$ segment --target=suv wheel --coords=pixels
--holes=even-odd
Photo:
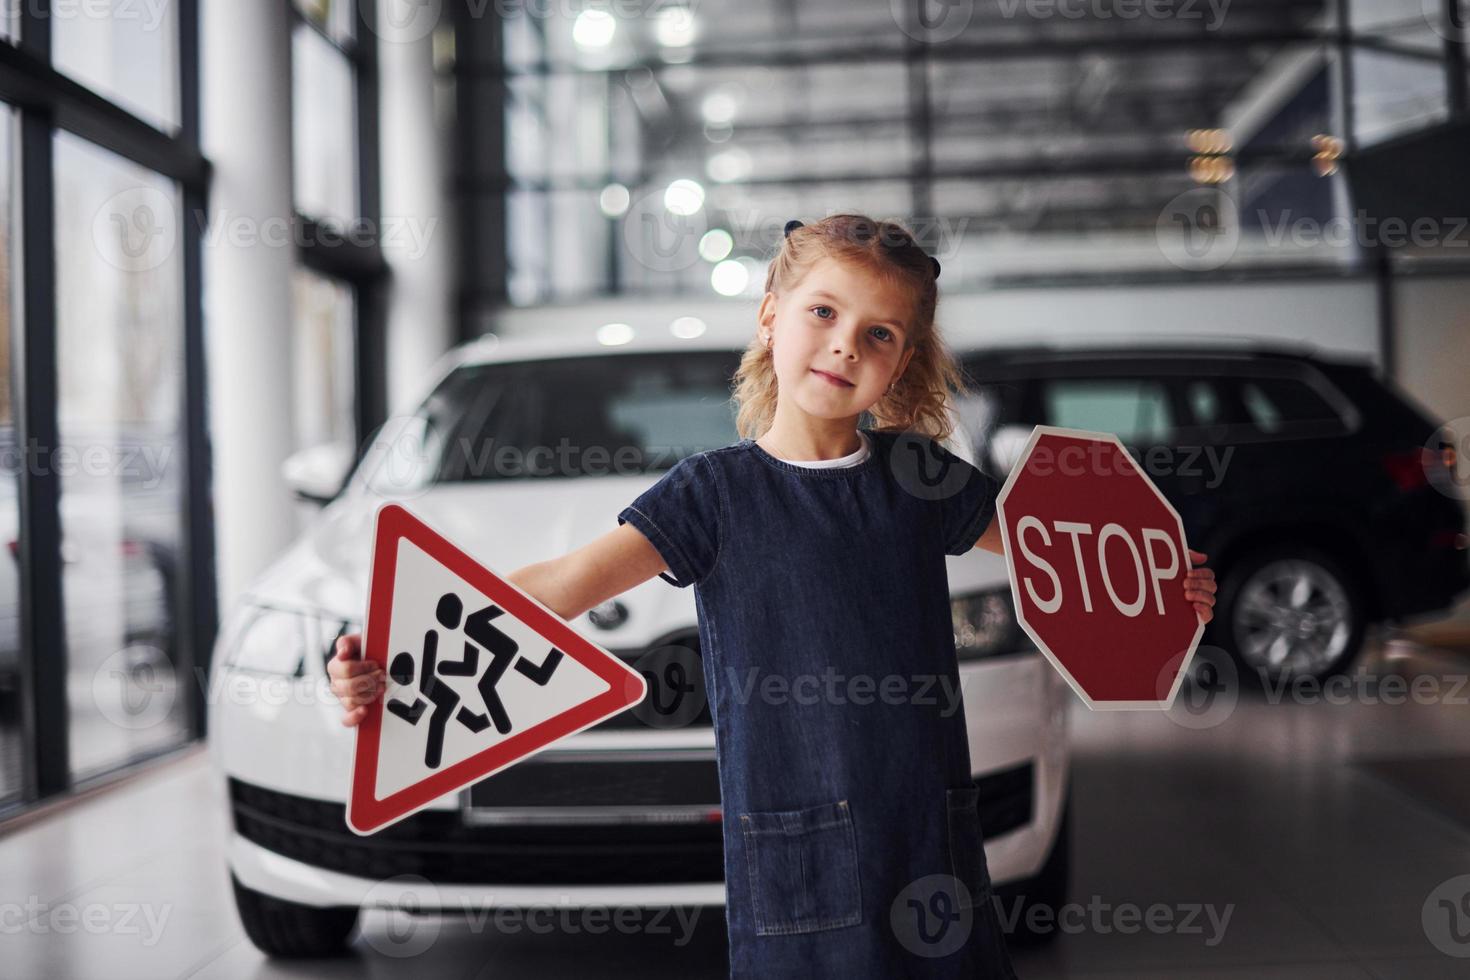
[[[1249,554],[1222,575],[1214,623],[1218,623],[1221,645],[1233,655],[1248,680],[1258,683],[1307,677],[1321,679],[1349,667],[1362,646],[1366,626],[1361,594],[1353,577],[1335,557],[1309,545],[1282,545]]]
[[[345,951],[347,938],[357,923],[359,909],[355,907],[315,907],[287,901],[247,888],[232,873],[231,878],[238,912],[245,931],[252,943],[269,956],[287,958],[328,957]]]

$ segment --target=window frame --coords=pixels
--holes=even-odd
[[[354,78],[358,198],[353,230],[340,228],[335,220],[299,212],[292,203],[294,219],[301,229],[296,256],[298,263],[317,275],[345,284],[352,292],[355,312],[354,333],[354,397],[355,461],[359,463],[370,434],[387,418],[386,328],[388,267],[381,246],[381,210],[379,132],[379,65],[374,33],[376,10],[373,4],[352,4],[357,18],[352,39],[340,39],[288,0],[290,30],[304,25],[347,59]],[[323,237],[334,238],[332,244],[324,244]]]
[[[33,465],[23,468],[18,481],[22,773],[20,797],[0,805],[0,820],[30,809],[52,797],[112,781],[157,757],[182,750],[205,734],[205,691],[193,678],[207,675],[217,624],[217,591],[211,505],[201,281],[203,227],[211,171],[200,146],[199,0],[177,0],[179,126],[169,134],[57,70],[53,63],[50,5],[23,4],[14,37],[0,39],[0,98],[15,111],[19,218],[12,262],[19,262],[20,298],[14,309],[11,362],[16,438],[39,448]],[[180,501],[181,566],[173,599],[178,632],[177,668],[185,695],[186,739],[81,780],[73,780],[70,763],[70,723],[66,689],[68,665],[61,558],[60,481],[49,458],[59,445],[54,135],[62,130],[177,183],[184,215],[179,234],[182,281],[182,349],[184,377],[180,392],[184,470]]]

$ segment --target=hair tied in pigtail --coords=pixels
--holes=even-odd
[[[789,238],[793,230],[804,226],[803,222],[797,219],[792,219],[785,224],[784,229],[784,236]]]
[[[940,274],[941,266],[940,262],[935,258],[931,256],[930,258],[933,270],[934,277],[936,281]]]

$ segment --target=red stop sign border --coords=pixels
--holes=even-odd
[[[1158,499],[1175,521],[1185,574],[1192,568],[1183,523],[1176,509],[1158,489],[1115,434],[1044,425],[1036,425],[997,497],[997,518],[1000,522],[1013,605],[1018,623],[1083,702],[1092,710],[1166,710],[1170,708],[1183,682],[1205,629],[1205,623],[1197,621],[1196,628],[1179,663],[1167,697],[1161,700],[1114,701],[1094,701],[1026,618],[1017,572],[1011,522],[1007,518],[1005,506],[1012,488],[1024,471],[1026,462],[1041,437],[1052,435],[1108,443],[1116,446],[1138,477]]]

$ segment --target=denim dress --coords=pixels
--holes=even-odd
[[[807,468],[771,455],[751,439],[684,458],[617,516],[647,536],[669,568],[659,576],[678,588],[694,585],[705,687],[715,732],[722,809],[730,967],[734,978],[1014,978],[992,896],[959,690],[945,557],[970,550],[995,514],[996,480],[920,434],[865,429],[872,452],[854,466]]]

